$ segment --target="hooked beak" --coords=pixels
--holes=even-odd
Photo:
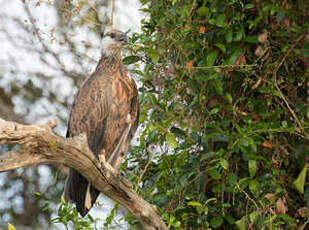
[[[122,34],[120,38],[119,37],[119,41],[123,44],[121,45],[127,45],[128,43],[128,39],[126,34],[124,34],[126,33]]]

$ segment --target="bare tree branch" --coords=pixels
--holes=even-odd
[[[0,172],[7,171],[31,165],[52,163],[63,164],[79,171],[90,183],[107,196],[116,201],[127,209],[137,219],[141,222],[145,229],[157,230],[168,229],[153,205],[150,204],[138,195],[128,184],[127,180],[119,176],[117,172],[107,163],[101,165],[88,147],[86,135],[82,135],[71,138],[64,138],[57,135],[51,129],[56,126],[56,122],[49,122],[45,125],[34,125],[30,126],[4,120],[0,118],[0,143],[14,143],[20,145],[20,149],[8,153],[0,157]]]

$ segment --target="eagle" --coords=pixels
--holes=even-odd
[[[68,124],[67,137],[72,137],[80,134],[85,133],[87,137],[89,147],[93,153],[101,162],[105,159],[114,169],[118,170],[124,157],[129,150],[130,143],[137,129],[139,117],[138,90],[135,82],[126,70],[121,59],[121,49],[123,45],[127,44],[127,38],[126,34],[116,29],[113,29],[108,32],[104,33],[102,41],[103,47],[102,56],[98,63],[94,72],[83,81],[75,98],[71,111]],[[64,195],[66,202],[75,203],[78,211],[83,217],[87,214],[95,202],[100,192],[93,186],[76,170],[71,168],[65,184]]]

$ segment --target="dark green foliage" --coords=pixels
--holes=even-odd
[[[97,229],[96,224],[99,220],[98,219],[94,219],[90,214],[87,215],[87,219],[80,217],[76,208],[71,204],[66,203],[62,196],[61,203],[61,204],[58,209],[58,215],[55,219],[51,220],[51,225],[54,223],[60,223],[64,225],[66,229],[87,230]]]
[[[131,49],[133,54],[125,59],[129,64],[140,60],[140,68],[136,71],[142,83],[140,90],[141,116],[140,120],[143,130],[140,139],[140,145],[134,148],[126,165],[131,180],[135,182],[140,195],[156,205],[170,229],[292,229],[309,226],[308,196],[309,191],[307,170],[309,157],[308,150],[308,120],[309,116],[308,101],[308,26],[306,1],[254,1],[226,0],[203,1],[179,0],[168,1],[141,1],[148,4],[143,10],[151,15],[149,19],[142,22],[142,34],[134,34],[131,39]]]

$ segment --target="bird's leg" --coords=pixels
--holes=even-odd
[[[114,168],[110,163],[106,161],[105,154],[105,149],[103,149],[99,152],[98,157],[98,159],[100,163],[102,168],[106,167],[107,168],[112,171],[112,172],[117,173],[117,172]]]
[[[98,157],[98,159],[101,164],[106,162],[105,155],[105,149],[103,149],[99,152]]]
[[[102,169],[103,168],[106,167],[110,169],[112,171],[118,174],[119,177],[118,170],[120,166],[121,162],[124,157],[124,154],[121,154],[121,158],[119,159],[114,168],[107,160],[106,162],[105,154],[105,150],[103,149],[99,152],[98,157],[98,159],[101,164]],[[123,177],[122,180],[126,185],[126,186],[131,188],[132,187],[132,183]]]

